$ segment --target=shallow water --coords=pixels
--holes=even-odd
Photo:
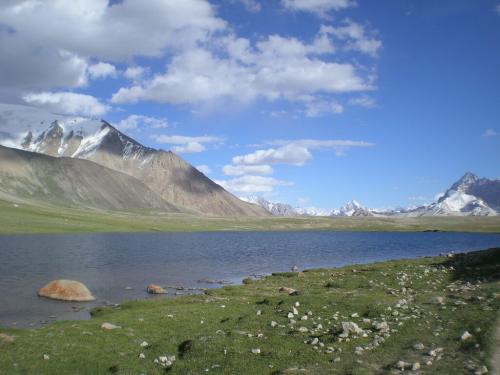
[[[89,308],[110,303],[119,303],[125,300],[165,297],[147,295],[144,288],[150,283],[173,286],[196,287],[215,286],[196,282],[201,279],[225,280],[237,283],[252,273],[263,274],[280,271],[288,271],[294,264],[302,268],[332,267],[401,258],[408,258],[438,254],[447,251],[468,251],[500,246],[500,234],[440,233],[315,232],[199,232],[193,233],[88,234],[0,236],[0,326],[24,326],[37,325],[54,319],[84,319],[89,317]],[[51,280],[64,278],[78,280],[86,284],[98,300],[91,303],[72,303],[47,300],[37,296],[37,290]],[[124,290],[129,286],[134,290]]]

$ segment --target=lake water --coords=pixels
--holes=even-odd
[[[262,274],[289,270],[295,264],[302,269],[324,267],[334,267],[348,264],[365,263],[392,259],[436,255],[442,252],[476,250],[500,246],[500,234],[438,233],[315,232],[202,232],[196,233],[90,234],[0,236],[0,326],[24,326],[37,325],[55,319],[84,319],[89,317],[89,310],[95,306],[137,299],[166,297],[146,295],[145,288],[150,282],[162,285],[193,287],[211,287],[215,286],[197,282],[201,279],[225,280],[236,283],[253,273]],[[86,284],[98,300],[91,303],[72,303],[47,300],[37,296],[37,290],[51,280],[64,278],[78,280]]]

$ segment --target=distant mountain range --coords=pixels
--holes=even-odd
[[[287,204],[270,202],[261,197],[241,198],[265,209],[275,216],[334,216],[338,217],[375,216],[381,217],[385,216],[400,217],[439,216],[495,216],[500,215],[500,179],[492,180],[478,177],[472,173],[468,172],[448,189],[445,194],[431,204],[409,209],[396,209],[380,210],[364,207],[354,200],[337,209],[329,210],[314,208],[295,208]]]
[[[106,121],[70,117],[51,114],[35,108],[23,106],[0,104],[0,142],[6,145],[32,152],[59,158],[85,159],[98,165],[129,176],[129,181],[123,184],[137,187],[139,183],[145,186],[164,202],[158,205],[178,211],[187,211],[215,216],[269,216],[267,211],[255,205],[249,204],[238,199],[174,153],[167,151],[148,148],[122,133]],[[3,186],[8,185],[5,181],[10,175],[5,173],[10,169],[3,157],[0,161],[0,171],[3,171]],[[20,182],[33,183],[28,176],[17,176],[21,190],[29,190],[34,187],[25,188]],[[53,168],[57,169],[60,164],[53,159],[44,159],[44,170],[50,170],[49,164],[54,164]],[[73,187],[66,186],[65,194],[69,194],[73,188],[78,188],[78,181],[72,181]],[[24,159],[37,159],[23,153]],[[69,178],[69,174],[60,176],[62,180]],[[83,170],[87,166],[82,164],[78,166]],[[70,167],[71,162],[65,162],[66,167]],[[14,194],[11,189],[4,194]],[[5,155],[13,153],[3,150]],[[35,172],[41,177],[41,172]],[[130,184],[133,178],[135,183]],[[146,204],[145,208],[151,207]]]

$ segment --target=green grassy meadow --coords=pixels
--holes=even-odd
[[[196,216],[187,214],[169,214],[158,212],[133,211],[123,212],[76,209],[59,207],[7,202],[0,200],[0,234],[57,233],[98,232],[139,232],[172,231],[272,231],[299,230],[378,231],[421,231],[430,230],[476,232],[500,232],[500,217],[447,217],[401,218],[350,217],[323,218],[319,217],[287,218],[270,217],[266,218],[220,218]]]

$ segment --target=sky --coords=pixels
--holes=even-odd
[[[405,207],[429,203],[468,170],[488,178],[500,178],[500,0],[159,0],[72,0],[5,0],[0,3],[0,102],[33,105],[56,113],[103,118],[146,146],[173,150],[231,192],[240,197],[255,195],[301,207],[335,208],[353,199],[371,208]]]

